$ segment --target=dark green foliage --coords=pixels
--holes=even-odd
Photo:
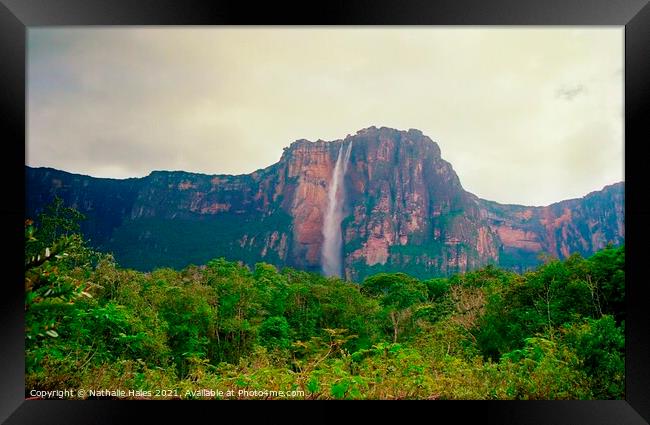
[[[596,300],[598,308],[604,313],[614,315],[619,323],[625,319],[625,246],[616,247],[608,246],[608,248],[598,252],[588,259],[589,276],[588,280],[588,284],[596,288]]]
[[[25,261],[26,269],[34,267],[43,263],[51,256],[61,255],[68,246],[73,245],[78,249],[69,250],[78,253],[81,248],[85,248],[84,244],[79,233],[80,227],[79,222],[85,219],[84,215],[72,208],[64,206],[61,198],[55,197],[53,203],[47,206],[44,212],[39,215],[39,227],[34,226],[33,220],[25,220]],[[82,254],[87,256],[91,252],[86,248]]]
[[[184,269],[189,263],[189,259],[199,264],[206,263],[213,258],[224,257],[232,261],[236,260],[252,265],[259,261],[264,242],[270,233],[269,229],[288,229],[291,224],[291,218],[286,213],[279,211],[269,216],[253,216],[244,218],[240,215],[232,213],[221,213],[217,216],[203,216],[199,215],[169,219],[158,217],[145,217],[125,221],[113,234],[110,241],[101,247],[114,253],[117,260],[126,267],[142,270],[149,270],[165,266]],[[264,260],[273,263],[281,263],[276,251],[269,249]],[[252,245],[239,243],[246,233]]]
[[[80,228],[79,222],[85,219],[85,216],[73,208],[65,207],[61,198],[55,197],[53,203],[47,206],[44,212],[39,215],[39,219],[40,225],[34,235],[39,242],[44,246],[49,246],[62,236],[68,236],[79,232]]]
[[[551,260],[522,276],[493,266],[447,278],[429,277],[426,281],[404,273],[378,273],[364,279],[363,285],[287,268],[280,271],[270,264],[258,263],[253,267],[221,258],[210,259],[205,266],[188,266],[180,270],[165,268],[146,273],[120,268],[112,256],[92,251],[76,232],[75,221],[81,218],[56,201],[36,225],[27,220],[25,261],[26,387],[47,390],[69,388],[195,389],[302,390],[302,398],[551,399],[621,399],[624,395],[624,247],[609,247],[586,260],[575,254],[565,261]]]
[[[604,314],[623,315],[622,304],[617,311],[606,300],[615,300],[622,301],[624,297],[624,247],[616,248],[609,247],[587,260],[583,259],[576,253],[565,261],[551,260],[534,271],[524,275],[523,279],[513,280],[511,284],[500,287],[490,295],[477,337],[479,345],[485,355],[494,359],[505,353],[522,346],[528,336],[554,329],[589,318],[599,318]]]
[[[424,302],[427,298],[427,288],[422,282],[403,273],[393,273],[395,274],[380,273],[367,278],[362,285],[363,292],[379,298],[382,305],[399,309],[407,308],[418,302]]]
[[[569,347],[573,349],[578,357],[583,360],[581,367],[591,381],[591,386],[595,399],[608,399],[621,397],[624,393],[624,359],[625,339],[623,326],[617,326],[615,320],[610,316],[603,316],[598,319],[587,319],[583,322],[570,325],[563,330],[565,334],[564,339]]]
[[[378,299],[382,308],[381,315],[387,327],[392,329],[393,337],[393,342],[397,342],[400,336],[413,332],[418,318],[430,315],[430,306],[425,305],[428,293],[426,285],[414,278],[404,273],[396,273],[392,274],[380,273],[366,278],[362,286],[363,292]]]
[[[434,301],[439,300],[445,297],[448,293],[450,288],[450,284],[449,279],[445,278],[434,278],[422,282],[427,286],[428,296],[429,300]]]
[[[290,342],[289,337],[290,328],[286,318],[279,316],[272,316],[265,320],[261,325],[259,329],[259,336],[260,344],[268,348],[279,348],[281,349],[288,348]]]
[[[540,261],[538,253],[534,251],[529,251],[519,248],[509,247],[507,248],[501,248],[499,255],[499,266],[504,268],[522,273],[533,269],[539,265]]]

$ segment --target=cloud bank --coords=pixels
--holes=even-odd
[[[93,176],[118,178],[148,175],[153,170],[182,170],[212,174],[242,174],[270,165],[279,159],[283,148],[298,138],[335,140],[372,125],[421,130],[439,144],[444,159],[452,163],[465,189],[479,196],[504,203],[541,205],[579,196],[623,179],[623,28],[331,27],[82,28],[31,28],[28,32],[28,116],[27,165],[48,166]]]

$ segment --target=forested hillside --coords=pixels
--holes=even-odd
[[[89,390],[125,391],[121,398],[259,398],[352,399],[624,399],[624,257],[625,247],[608,247],[585,259],[576,254],[563,261],[547,257],[536,270],[520,274],[491,266],[446,278],[417,279],[404,273],[376,273],[358,283],[258,262],[254,268],[219,258],[178,270],[163,268],[147,273],[121,268],[110,254],[90,250],[79,231],[80,214],[57,199],[38,219],[25,221],[25,254],[26,390],[85,390],[73,398],[94,398]]]

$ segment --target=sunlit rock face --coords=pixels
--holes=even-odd
[[[522,271],[539,263],[540,252],[563,258],[576,251],[587,256],[610,243],[619,244],[624,240],[624,183],[615,184],[581,198],[541,207],[503,205],[480,199],[464,190],[450,163],[442,159],[439,146],[420,131],[370,127],[338,141],[295,141],[286,148],[277,164],[246,175],[209,175],[181,172],[155,171],[145,178],[120,180],[92,178],[44,168],[26,168],[26,214],[33,218],[56,194],[89,217],[81,227],[94,246],[111,251],[123,266],[146,270],[163,266],[179,267],[204,263],[218,256],[251,264],[262,261],[322,273],[325,259],[335,254],[341,263],[334,266],[344,277],[358,281],[378,271],[401,271],[422,277],[441,276],[494,264]],[[337,185],[335,220],[327,220],[331,189]],[[323,251],[328,227],[341,243]],[[345,172],[335,171],[342,154],[345,158]]]

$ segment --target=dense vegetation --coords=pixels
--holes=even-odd
[[[309,399],[398,399],[620,399],[624,397],[624,247],[608,247],[585,260],[576,254],[564,261],[549,258],[536,270],[521,275],[491,267],[446,278],[420,280],[403,273],[373,275],[360,284],[260,263],[251,270],[243,264],[215,258],[203,266],[191,266],[179,271],[167,268],[145,273],[119,268],[111,255],[90,250],[78,232],[81,215],[57,199],[39,218],[38,223],[26,220],[25,234],[26,389],[31,390],[83,389],[140,390],[148,397],[205,398],[197,390],[223,391],[207,398],[284,398],[280,391],[299,391],[290,397]]]

